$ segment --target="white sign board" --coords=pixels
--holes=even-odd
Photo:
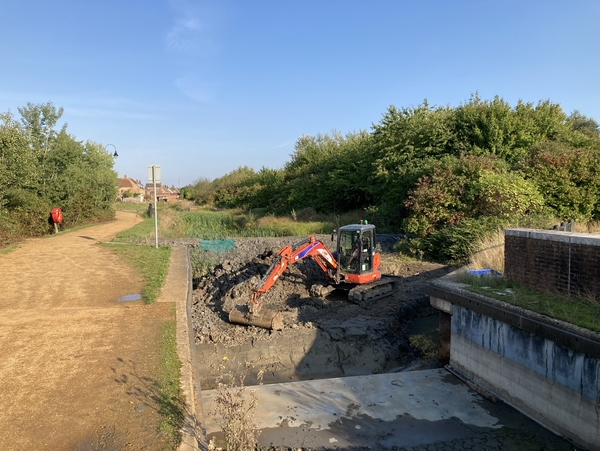
[[[153,183],[160,184],[161,182],[160,169],[160,165],[149,165],[148,168],[148,183]],[[153,170],[154,167],[154,172]]]

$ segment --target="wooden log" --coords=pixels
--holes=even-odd
[[[257,312],[249,313],[247,305],[237,305],[229,312],[229,320],[231,323],[245,325],[250,325],[271,330],[282,330],[284,327],[283,321],[280,312],[262,308]]]

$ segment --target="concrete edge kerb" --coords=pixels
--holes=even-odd
[[[195,336],[192,323],[191,313],[193,286],[193,277],[189,249],[186,245],[186,257],[188,280],[188,286],[186,302],[186,317],[188,329],[191,363],[193,372],[195,399],[194,399],[196,415],[196,437],[200,451],[208,451],[208,443],[206,435],[202,405],[201,386],[200,382],[201,380],[195,344]]]
[[[194,342],[194,335],[191,321],[192,277],[189,250],[186,245],[184,260],[180,263],[185,265],[185,276],[181,275],[181,284],[186,287],[186,297],[178,295],[176,301],[177,345],[178,355],[181,365],[181,388],[185,401],[186,411],[184,415],[184,422],[181,432],[182,436],[178,451],[207,451],[207,446],[201,402],[200,381]]]

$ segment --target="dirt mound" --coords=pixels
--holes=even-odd
[[[400,264],[396,262],[388,272],[404,276],[398,278],[399,286],[391,296],[359,305],[349,302],[345,291],[336,290],[324,297],[313,296],[310,289],[315,285],[327,285],[323,271],[309,258],[288,267],[282,276],[262,298],[265,307],[282,313],[285,329],[278,331],[229,324],[228,312],[237,305],[243,305],[250,299],[253,289],[265,274],[282,247],[302,241],[304,237],[287,238],[241,238],[235,240],[236,248],[217,257],[204,255],[205,258],[218,258],[219,262],[211,272],[194,281],[192,316],[196,343],[201,359],[214,359],[215,352],[253,362],[260,362],[261,368],[267,368],[265,382],[343,375],[370,374],[410,364],[419,353],[409,345],[406,327],[411,319],[426,315],[431,312],[424,289],[428,281],[446,273],[446,269],[440,265],[420,263]],[[212,386],[213,375],[208,369],[203,387]],[[333,249],[329,234],[316,237]],[[198,258],[204,253],[193,248],[194,258]]]

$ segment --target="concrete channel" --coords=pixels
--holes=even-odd
[[[448,450],[581,450],[503,402],[485,397],[451,372],[443,368],[408,371],[411,367],[394,368],[378,367],[377,374],[353,367],[346,373],[325,375],[318,368],[313,376],[308,368],[301,368],[302,376],[296,379],[287,372],[270,379],[268,384],[246,386],[243,396],[248,398],[254,390],[258,400],[254,418],[260,431],[259,442],[263,450],[382,450],[411,450],[415,451]],[[223,446],[215,400],[218,394],[218,390],[199,387],[200,373],[209,363],[205,357],[198,358],[194,338],[189,334],[190,351],[186,356],[191,367],[187,374],[195,381],[188,382],[188,398],[193,397],[189,404],[195,404],[195,420],[190,420],[187,427],[186,443],[179,449],[218,449],[210,443]],[[255,352],[267,354],[273,343],[256,341],[253,345]],[[185,327],[190,331],[189,309],[190,297],[188,292]],[[195,444],[190,442],[190,433],[196,434]],[[355,344],[361,344],[359,334]]]
[[[572,445],[501,402],[493,402],[483,397],[445,369],[426,370],[264,385],[249,388],[256,391],[258,406],[255,413],[255,421],[261,432],[259,439],[261,445],[275,448],[336,450],[464,450],[573,450]],[[207,390],[202,393],[202,402],[206,420],[205,425],[208,439],[218,442],[221,418],[209,413],[215,411],[217,390]]]

